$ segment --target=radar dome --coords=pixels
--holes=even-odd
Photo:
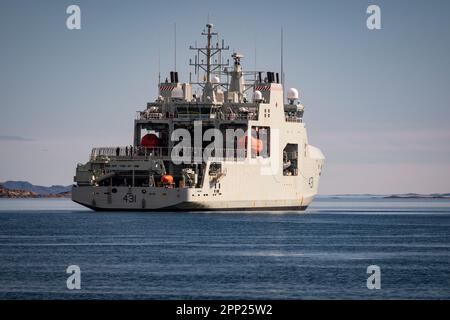
[[[217,84],[220,83],[220,78],[217,76],[216,76],[212,78],[212,82],[213,84]]]
[[[295,100],[299,99],[299,95],[298,90],[294,88],[290,88],[288,91],[287,96],[288,100]]]
[[[262,99],[262,95],[261,91],[256,90],[254,93],[254,100],[257,101],[261,101]]]

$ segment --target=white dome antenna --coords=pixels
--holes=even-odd
[[[218,76],[214,76],[212,79],[212,83],[215,84],[219,84],[220,82],[220,78]]]
[[[299,94],[297,89],[293,88],[289,88],[287,95],[287,98],[292,105],[296,99],[297,101],[299,98]]]
[[[263,99],[261,91],[257,90],[255,91],[254,92],[254,101],[257,102],[261,102]]]

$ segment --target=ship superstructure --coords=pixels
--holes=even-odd
[[[190,47],[197,53],[190,63],[195,69],[188,83],[180,83],[177,72],[170,72],[170,77],[159,84],[159,95],[155,101],[148,103],[144,110],[138,111],[134,124],[134,136],[132,145],[123,147],[93,148],[89,162],[77,165],[72,192],[72,200],[95,210],[252,210],[304,210],[310,204],[317,192],[324,159],[322,152],[309,144],[303,119],[304,107],[299,103],[298,91],[292,88],[287,91],[287,104],[283,97],[283,88],[279,73],[271,72],[243,71],[241,63],[244,55],[233,52],[231,63],[228,59],[224,62],[223,52],[229,49],[223,42],[213,41],[217,34],[212,31],[212,24],[207,24],[204,33],[207,44],[203,47]]]

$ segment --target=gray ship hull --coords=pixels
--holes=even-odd
[[[291,211],[298,212],[305,211],[309,206],[290,206],[256,207],[245,206],[239,207],[229,207],[223,208],[217,207],[217,208],[202,206],[196,204],[185,202],[178,205],[171,206],[163,208],[155,209],[130,209],[110,208],[106,208],[94,207],[90,205],[85,204],[74,201],[94,211],[101,212],[121,212],[125,211],[130,212],[187,212],[195,211],[202,212],[225,212],[248,211],[254,212],[275,211]]]

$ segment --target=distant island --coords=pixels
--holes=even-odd
[[[71,198],[71,185],[67,186],[58,185],[46,186],[34,185],[26,181],[7,181],[0,184],[0,198]],[[369,194],[347,194],[325,195],[318,195],[317,198],[320,199],[366,199],[370,198],[377,199],[450,199],[450,193],[437,193],[427,194],[406,193],[402,194],[390,194],[385,195]]]
[[[415,199],[419,198],[438,199],[450,199],[450,195],[449,193],[435,194],[420,194],[412,193],[408,193],[406,194],[397,194],[386,196],[385,197],[385,198],[396,199]]]
[[[0,184],[0,198],[71,198],[71,186],[67,186],[55,185],[49,187],[45,186],[34,185],[28,182],[24,181],[7,181]]]
[[[325,195],[318,195],[317,198],[328,199],[351,199],[349,198],[356,199],[450,199],[450,193],[435,193],[429,194],[407,193],[402,194],[384,194],[386,195],[378,194],[347,194]]]

